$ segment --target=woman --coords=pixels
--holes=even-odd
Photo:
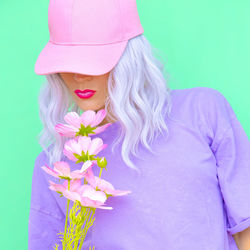
[[[88,249],[92,245],[97,250],[160,250],[164,249],[177,250],[229,250],[243,249],[249,239],[250,215],[250,170],[250,142],[230,104],[219,91],[206,87],[170,90],[167,84],[163,65],[156,57],[150,44],[143,34],[143,29],[139,19],[135,0],[97,1],[66,1],[52,0],[49,6],[49,18],[50,40],[39,56],[34,70],[37,74],[47,76],[39,97],[40,115],[44,128],[40,136],[40,143],[44,150],[36,158],[33,175],[29,225],[29,250],[41,250],[50,249],[59,242],[57,234],[59,230],[63,231],[66,211],[66,201],[48,187],[49,176],[40,169],[45,163],[52,166],[53,162],[60,160],[67,161],[75,169],[79,169],[78,165],[67,159],[62,153],[66,139],[59,135],[54,128],[57,123],[63,122],[63,118],[69,110],[79,113],[89,109],[97,111],[105,108],[107,115],[100,125],[111,123],[104,132],[92,136],[92,138],[99,137],[110,146],[101,152],[108,161],[107,171],[103,171],[102,178],[111,182],[117,188],[123,190],[132,190],[131,194],[125,197],[110,197],[106,204],[114,208],[108,212],[98,208],[95,214],[96,220],[88,233],[82,249]],[[87,89],[93,90],[94,94],[87,98],[81,92]],[[98,169],[94,168],[94,174],[98,175]]]

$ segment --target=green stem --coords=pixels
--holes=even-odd
[[[78,235],[78,233],[81,229],[82,225],[80,224],[81,225],[77,225],[76,229],[76,233],[74,234]],[[78,238],[76,242],[75,240],[74,246],[74,250],[77,250],[78,245],[79,241],[79,240]],[[82,214],[83,214],[83,208],[81,205],[81,212],[78,212]],[[85,213],[86,210],[84,210],[84,214]]]
[[[91,221],[93,216],[95,213],[96,208],[94,208],[91,215],[90,221]]]
[[[63,250],[65,250],[65,246],[66,238],[67,227],[68,213],[70,200],[68,198],[67,201],[67,207],[66,218],[65,222],[64,237],[64,241],[62,242],[64,242],[63,246]],[[70,180],[68,180],[68,190],[70,190]]]
[[[84,235],[82,239],[81,240],[80,247],[79,245],[79,250],[81,250],[82,245],[85,239],[87,232],[85,232],[87,229],[86,230],[89,220],[90,208],[88,214],[87,212],[87,217],[84,229]]]
[[[76,242],[75,240],[74,246],[74,250],[77,250],[78,245],[79,241],[79,240],[78,238]],[[78,232],[78,227],[76,227],[76,234],[75,232],[76,236]]]
[[[99,178],[101,178],[101,176],[103,168],[101,168],[99,174]]]
[[[103,168],[101,168],[99,174],[99,178],[101,178],[101,176]],[[98,189],[97,185],[96,187],[96,191]]]
[[[87,223],[88,225],[89,220],[89,216],[90,212],[89,214],[88,212],[87,217],[84,229],[84,237],[81,239],[81,241],[80,245],[78,249],[81,250],[82,245],[85,239],[87,232],[85,234],[86,229],[87,231],[86,227]],[[92,220],[94,213],[95,215],[96,208],[94,208],[91,215],[90,221]],[[101,178],[101,176],[103,168],[101,168],[99,174],[99,178]],[[97,191],[97,186],[96,189]],[[91,211],[90,209],[89,211]]]

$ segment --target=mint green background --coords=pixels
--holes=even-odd
[[[138,8],[145,35],[155,47],[161,50],[167,62],[166,69],[169,75],[169,84],[172,89],[187,88],[202,86],[212,87],[222,92],[231,104],[249,137],[250,134],[249,96],[250,86],[250,31],[250,4],[249,0],[229,1],[200,1],[196,0],[184,1],[177,0],[173,1],[159,0],[152,1],[138,1]],[[0,0],[1,56],[0,64],[1,112],[1,180],[0,184],[1,196],[0,226],[1,244],[1,249],[15,249],[22,250],[27,249],[28,223],[32,175],[34,160],[41,149],[37,141],[37,136],[41,128],[38,111],[37,97],[40,86],[44,78],[34,73],[34,65],[38,55],[49,39],[47,16],[48,1],[14,1]]]

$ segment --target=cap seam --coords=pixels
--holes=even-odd
[[[121,40],[108,43],[97,43],[93,44],[92,42],[92,44],[80,43],[60,43],[50,40],[48,41],[54,44],[61,45],[69,46],[76,45],[74,46],[81,45],[87,45],[91,46],[102,45],[114,44],[122,42],[128,41],[128,39],[123,39],[125,40]]]

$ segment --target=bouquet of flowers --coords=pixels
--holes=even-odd
[[[57,233],[61,239],[63,250],[80,250],[84,241],[89,228],[93,225],[95,219],[94,215],[97,208],[104,209],[112,209],[114,208],[105,206],[105,201],[111,196],[118,196],[130,194],[131,191],[116,190],[111,183],[101,178],[103,167],[106,171],[107,162],[105,158],[96,156],[101,150],[107,147],[107,144],[103,144],[103,140],[97,137],[92,140],[90,136],[96,134],[100,133],[112,124],[108,123],[102,126],[98,126],[106,115],[106,111],[102,109],[97,112],[90,110],[85,111],[80,116],[75,112],[70,112],[65,115],[64,119],[67,124],[57,124],[54,129],[62,136],[72,137],[64,145],[63,154],[69,159],[77,163],[82,163],[81,169],[72,171],[68,163],[64,161],[58,161],[53,164],[55,168],[51,168],[45,164],[41,168],[47,173],[61,180],[64,180],[63,184],[59,184],[49,181],[51,190],[58,192],[61,196],[67,198],[67,207],[64,232]],[[96,165],[100,168],[99,177],[95,176],[92,169]],[[69,212],[69,206],[71,200],[73,205]],[[59,245],[55,244],[54,249],[58,250]],[[84,181],[83,185],[81,182],[82,178]]]

